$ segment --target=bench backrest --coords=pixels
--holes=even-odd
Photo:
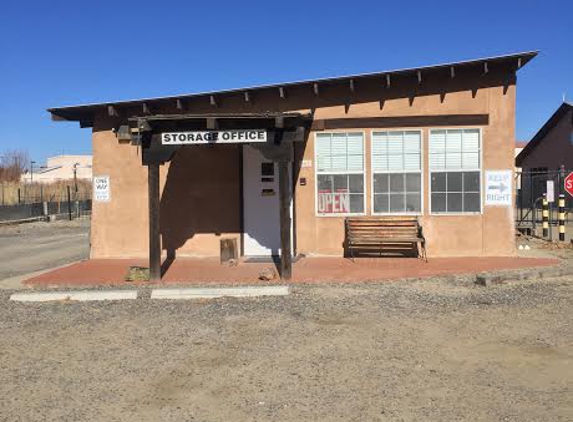
[[[349,239],[370,238],[398,239],[401,238],[417,238],[420,234],[420,226],[417,217],[348,217],[346,220],[346,234]]]

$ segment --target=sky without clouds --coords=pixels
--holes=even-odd
[[[564,93],[573,101],[573,1],[421,1],[417,2],[355,1],[224,2],[212,1],[53,1],[4,2],[0,15],[0,151],[23,147],[39,163],[49,156],[64,153],[91,153],[90,129],[80,129],[77,123],[53,123],[45,109],[49,107],[196,92],[436,64],[539,49],[541,54],[518,73],[517,139],[529,139],[560,104]]]

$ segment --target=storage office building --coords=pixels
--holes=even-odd
[[[514,164],[516,72],[536,56],[535,51],[425,67],[185,95],[63,107],[48,109],[54,120],[75,121],[93,132],[94,198],[91,237],[91,258],[149,258],[152,276],[157,277],[161,256],[211,257],[220,255],[220,241],[224,238],[236,239],[240,256],[281,256],[286,279],[290,273],[291,256],[345,256],[345,218],[351,216],[417,216],[424,234],[428,257],[479,256],[514,256],[513,173]]]

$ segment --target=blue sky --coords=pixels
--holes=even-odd
[[[0,17],[0,151],[13,148],[27,149],[34,160],[42,161],[48,156],[63,153],[91,153],[90,129],[82,129],[75,123],[51,123],[46,107],[167,95],[426,65],[531,50],[540,50],[540,55],[518,73],[517,139],[529,139],[560,104],[564,93],[573,102],[573,1],[421,1],[417,2],[349,1],[230,2],[210,1],[53,1],[5,2]]]

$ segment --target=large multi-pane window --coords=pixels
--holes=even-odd
[[[431,191],[431,213],[479,213],[481,209],[481,161],[480,154],[481,142],[479,129],[445,129],[443,130],[431,130],[429,140],[429,160],[431,179],[430,185]]]
[[[322,215],[345,214],[364,214],[364,138],[362,132],[350,132],[348,133],[317,133],[315,144],[315,158],[317,178],[317,214]]]
[[[384,131],[372,133],[371,150],[373,198],[372,210],[374,214],[389,213],[421,213],[422,207],[421,145],[421,131]]]

